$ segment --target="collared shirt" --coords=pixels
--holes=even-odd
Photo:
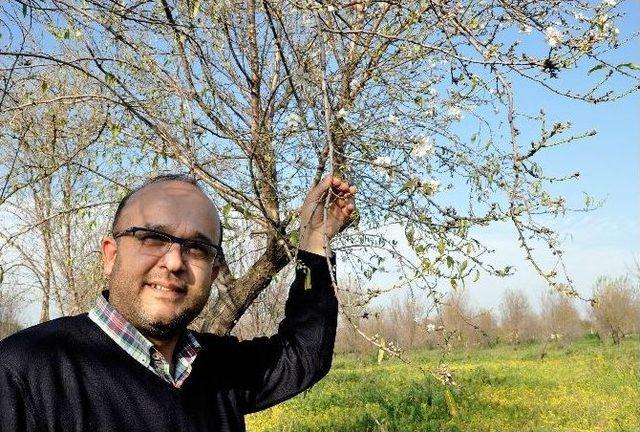
[[[109,294],[105,291],[97,299],[96,304],[87,315],[94,322],[113,340],[132,357],[148,369],[175,387],[179,389],[191,372],[193,363],[201,346],[191,332],[187,330],[176,346],[175,365],[175,372],[171,375],[170,364],[151,342],[146,338],[113,307],[104,296]]]

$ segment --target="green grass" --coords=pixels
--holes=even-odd
[[[607,431],[640,431],[640,402],[639,365],[640,339],[627,339],[620,347],[604,344],[594,339],[584,339],[566,347],[551,345],[532,345],[523,347],[501,346],[493,348],[451,353],[447,361],[457,383],[451,390],[458,415],[452,416],[445,399],[445,389],[432,378],[419,371],[416,367],[404,364],[395,359],[376,364],[374,357],[336,356],[331,373],[311,390],[283,404],[246,418],[249,432],[312,431],[377,431],[381,432],[442,431]],[[441,353],[436,350],[409,354],[412,362],[433,369]],[[540,359],[544,348],[546,355]]]

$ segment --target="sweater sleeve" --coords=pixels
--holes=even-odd
[[[248,413],[262,410],[287,399],[309,388],[327,374],[331,366],[336,331],[338,306],[331,280],[330,270],[326,257],[299,250],[295,279],[290,289],[285,308],[285,316],[279,325],[278,334],[269,338],[259,338],[239,343],[240,351],[238,360],[243,366],[240,370],[244,370],[247,387],[241,393],[243,412]],[[335,256],[330,267],[335,268]]]
[[[31,405],[20,379],[4,367],[0,367],[0,429],[4,432],[30,432],[36,430],[32,413]]]

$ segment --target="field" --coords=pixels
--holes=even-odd
[[[326,378],[309,391],[283,404],[247,417],[248,432],[313,431],[421,431],[604,431],[640,431],[640,339],[625,339],[620,347],[602,343],[596,339],[585,339],[566,346],[536,345],[515,348],[509,346],[452,353],[446,358],[458,385],[451,390],[455,404],[447,404],[443,387],[414,367],[392,359],[378,365],[373,355],[369,358],[336,356],[332,370]],[[411,360],[428,368],[437,364],[438,351],[411,353]],[[455,416],[450,415],[453,408],[457,412]]]

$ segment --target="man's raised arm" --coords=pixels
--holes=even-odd
[[[310,190],[300,211],[300,249],[297,256],[295,279],[291,287],[285,309],[285,317],[280,323],[278,333],[270,338],[258,338],[250,341],[240,342],[234,358],[235,370],[243,372],[244,389],[238,394],[244,413],[261,410],[287,399],[305,390],[322,378],[330,369],[336,332],[338,305],[333,286],[331,273],[335,260],[328,248],[328,242],[348,224],[355,209],[354,196],[356,188],[344,181],[329,177]],[[324,211],[328,193],[329,205]]]

